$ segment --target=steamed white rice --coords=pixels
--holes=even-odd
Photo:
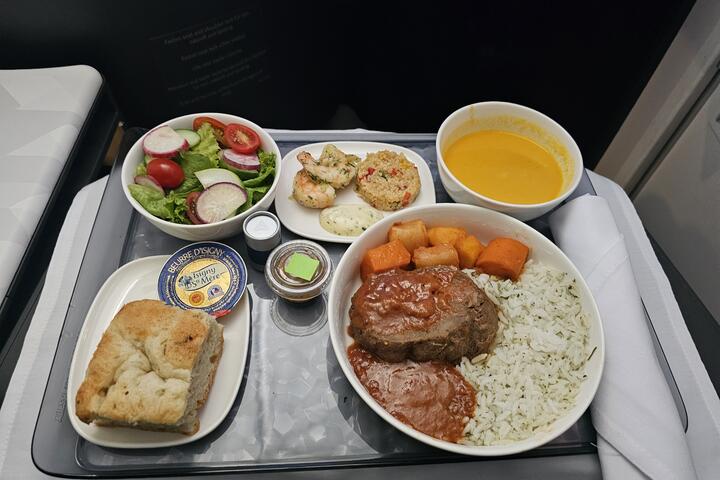
[[[473,359],[463,358],[458,369],[477,391],[477,404],[474,417],[469,420],[464,429],[464,437],[459,443],[471,445],[498,445],[511,443],[525,439],[544,429],[574,406],[576,397],[585,376],[585,365],[590,353],[588,345],[588,319],[582,310],[574,279],[565,273],[531,260],[527,264],[518,281],[503,280],[470,270],[465,271],[498,307],[500,321],[494,350]]]

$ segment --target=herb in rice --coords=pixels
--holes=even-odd
[[[590,353],[588,345],[588,319],[582,310],[574,279],[568,274],[534,261],[530,260],[516,283],[468,270],[465,271],[498,307],[500,323],[493,352],[472,359],[464,358],[458,368],[477,391],[477,404],[475,414],[466,425],[460,443],[470,445],[501,445],[523,440],[546,428],[573,407],[585,375],[585,365]]]

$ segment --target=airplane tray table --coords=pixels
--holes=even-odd
[[[324,300],[294,307],[284,302],[273,303],[274,295],[266,284],[262,273],[249,267],[249,277],[252,312],[250,351],[242,386],[228,416],[214,432],[193,443],[171,448],[123,450],[99,447],[79,437],[70,425],[65,407],[68,371],[75,344],[89,306],[106,278],[120,266],[132,260],[152,255],[169,254],[188,243],[162,233],[134,211],[124,197],[120,181],[120,171],[125,153],[146,130],[135,128],[127,131],[102,199],[66,316],[33,437],[32,458],[37,468],[50,475],[80,477],[157,476],[254,471],[303,470],[364,466],[382,466],[479,460],[434,449],[411,439],[384,422],[356,395],[337,363],[329,338],[328,326],[313,322],[324,308]],[[412,149],[427,161],[433,172],[437,202],[451,202],[437,176],[434,134],[389,134],[352,132],[352,139],[393,143]],[[544,446],[521,455],[521,457],[562,455],[595,452],[595,433],[588,412],[561,437]],[[283,154],[303,144],[348,139],[348,134],[277,133],[273,135]],[[343,244],[325,244],[336,266],[347,246]],[[224,241],[247,258],[243,238],[235,237]],[[594,192],[586,172],[574,196]],[[546,221],[541,218],[529,224],[551,238]],[[283,242],[298,237],[283,229]]]

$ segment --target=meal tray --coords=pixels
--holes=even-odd
[[[227,418],[214,432],[196,442],[173,448],[123,450],[100,447],[78,437],[70,425],[65,406],[68,370],[75,343],[92,300],[105,279],[120,266],[132,260],[152,255],[170,254],[188,242],[164,234],[132,210],[121,191],[120,172],[125,153],[146,130],[134,128],[127,131],[104,193],[67,313],[33,437],[32,454],[35,465],[45,473],[58,476],[99,477],[200,474],[205,473],[322,469],[348,467],[405,465],[445,462],[482,461],[475,457],[466,457],[431,448],[404,435],[382,420],[357,396],[336,361],[326,324],[312,334],[299,336],[285,332],[302,331],[323,306],[323,301],[304,308],[280,304],[290,328],[279,328],[270,315],[275,297],[260,272],[250,269],[248,282],[252,305],[252,321],[249,357],[241,389]],[[283,154],[303,144],[324,141],[355,140],[376,141],[402,145],[419,153],[432,168],[437,202],[452,202],[442,187],[437,172],[434,134],[378,134],[365,132],[328,134],[273,134]],[[588,412],[564,434],[543,447],[524,453],[521,457],[561,455],[594,452],[595,433]],[[324,244],[336,266],[348,245]],[[241,236],[224,241],[247,258],[246,247]],[[594,192],[586,172],[574,196]],[[529,224],[551,238],[546,219],[541,218]],[[298,237],[284,229],[282,235],[284,242]]]

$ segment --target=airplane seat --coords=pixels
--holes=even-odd
[[[29,319],[31,315],[27,307],[35,304],[33,298],[39,294],[56,239],[68,208],[78,190],[99,176],[104,154],[118,122],[118,113],[99,72],[90,66],[76,65],[50,68],[0,70],[0,128],[3,140],[0,144],[0,187],[3,193],[0,202],[0,300],[0,366],[11,356],[10,347],[20,335],[24,319]]]

